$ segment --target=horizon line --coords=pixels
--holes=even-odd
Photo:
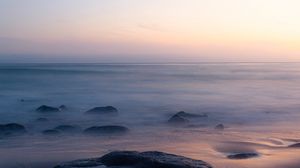
[[[206,61],[202,62],[0,62],[0,64],[231,64],[252,63],[268,63],[272,64],[281,63],[300,63],[300,61]]]

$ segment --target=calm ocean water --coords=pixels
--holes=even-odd
[[[279,156],[267,157],[267,154],[272,154],[270,147],[261,149],[251,146],[262,153],[265,157],[243,162],[228,161],[216,148],[219,144],[230,141],[241,142],[250,141],[254,143],[265,144],[277,140],[286,145],[286,139],[295,139],[300,138],[298,132],[300,130],[297,124],[300,120],[300,63],[204,63],[200,64],[0,64],[0,123],[16,122],[25,125],[30,134],[16,138],[0,139],[0,167],[50,167],[62,161],[97,156],[112,150],[128,149],[133,150],[161,150],[205,160],[219,168],[232,167],[247,167],[248,163],[257,167],[272,167],[273,159],[278,161],[278,157],[294,159],[300,154],[296,151],[281,151]],[[40,132],[45,129],[52,128],[61,124],[73,124],[84,128],[95,125],[115,124],[124,125],[130,128],[130,135],[116,138],[112,137],[91,138],[79,135],[51,139],[43,137]],[[186,128],[171,127],[165,124],[171,115],[182,110],[188,112],[202,114],[208,114],[208,118],[193,121],[193,126]],[[85,111],[93,107],[111,105],[117,107],[120,112],[119,116],[112,118],[101,117],[97,118],[84,115]],[[37,114],[34,110],[42,104],[54,106],[65,105],[71,110],[55,115],[46,115]],[[214,126],[220,123],[224,124],[226,128],[224,132],[215,132]],[[49,122],[41,124],[34,121],[40,117],[49,118]],[[260,164],[256,161],[267,161]]]

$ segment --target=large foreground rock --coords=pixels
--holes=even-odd
[[[118,111],[115,107],[111,106],[106,106],[102,107],[96,107],[91,109],[87,111],[86,110],[86,114],[117,114]]]
[[[115,151],[117,152],[112,152],[103,156],[99,158],[80,160],[75,161],[63,164],[55,167],[56,168],[113,168],[213,168],[209,164],[204,162],[205,161],[191,159],[181,156],[166,153],[155,151],[146,152],[126,151]]]
[[[0,124],[0,136],[12,136],[25,134],[27,132],[25,127],[22,125],[15,123],[10,123],[8,124]]]

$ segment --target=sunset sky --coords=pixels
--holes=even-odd
[[[270,61],[274,62],[281,61],[300,61],[300,0],[151,0],[39,0],[0,0],[0,62],[168,62],[247,61]]]

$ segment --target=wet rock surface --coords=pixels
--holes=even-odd
[[[91,109],[87,111],[86,110],[86,114],[116,114],[118,112],[117,108],[116,108],[112,106],[104,106],[102,107],[96,107]]]
[[[196,160],[172,154],[162,152],[154,151],[145,152],[127,151],[115,151],[117,152],[112,152],[105,155],[99,158],[80,160],[70,162],[56,166],[55,168],[81,168],[85,167],[96,168],[104,168],[106,167],[111,168],[213,168],[209,164],[205,162],[200,160]]]
[[[91,135],[97,135],[114,134],[124,134],[128,132],[130,130],[127,127],[115,125],[107,125],[105,126],[96,126],[90,127],[84,130],[84,134]]]

